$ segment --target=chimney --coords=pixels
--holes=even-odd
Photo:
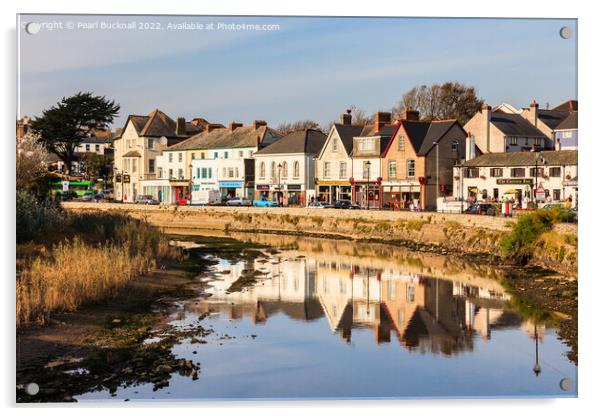
[[[419,121],[420,117],[418,116],[420,115],[419,111],[410,109],[406,109],[402,117],[403,120]]]
[[[257,129],[263,126],[267,126],[267,122],[262,120],[254,120],[253,125],[254,129]]]
[[[344,113],[342,113],[340,117],[341,121],[341,124],[346,125],[351,125],[352,119],[351,110],[349,109]]]
[[[486,152],[491,154],[490,143],[490,129],[492,109],[490,105],[484,104],[482,108],[483,122],[483,132],[486,145]]]
[[[561,145],[561,141],[559,137],[556,141],[555,151],[556,149],[556,151],[560,151],[562,147]]]
[[[380,131],[383,126],[391,123],[391,113],[389,112],[380,112],[380,111],[375,113],[375,123],[374,127],[376,131]]]
[[[239,127],[241,127],[244,125],[241,123],[231,122],[230,125],[230,130],[233,131]]]
[[[176,135],[185,135],[186,133],[186,122],[184,117],[178,117],[176,121]]]
[[[533,100],[528,111],[528,116],[527,118],[530,123],[536,127],[537,127],[538,121],[538,110],[539,104],[534,100]]]
[[[205,127],[205,131],[209,133],[210,132],[216,129],[224,127],[220,124],[212,123],[208,123]]]
[[[467,132],[466,141],[466,149],[465,160],[470,160],[475,158],[476,156],[476,152],[475,139],[474,135],[469,132]]]

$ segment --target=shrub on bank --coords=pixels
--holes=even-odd
[[[526,214],[521,214],[509,233],[501,239],[502,254],[507,258],[513,258],[518,264],[524,264],[531,258],[542,235],[552,229],[554,224],[560,222],[565,222],[571,219],[571,213],[564,209],[560,208],[553,208],[551,209],[542,209]]]

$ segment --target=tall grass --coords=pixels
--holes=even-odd
[[[144,221],[134,219],[120,214],[102,213],[72,213],[55,206],[47,206],[45,202],[36,203],[24,196],[22,206],[17,205],[17,226],[23,226],[23,232],[17,234],[17,241],[28,254],[21,257],[31,257],[32,248],[37,244],[42,247],[32,260],[18,262],[16,319],[18,327],[29,323],[45,323],[53,311],[73,311],[84,304],[108,299],[131,280],[147,273],[160,262],[168,260],[179,260],[182,254],[176,247],[170,246],[168,238],[157,228]]]

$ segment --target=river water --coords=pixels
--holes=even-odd
[[[200,343],[185,338],[173,348],[174,355],[198,362],[201,368],[197,381],[174,373],[168,386],[155,391],[151,383],[122,388],[111,394],[105,389],[75,397],[79,400],[150,400],[345,398],[507,397],[575,397],[577,393],[577,366],[566,358],[569,348],[558,336],[553,319],[542,319],[540,314],[525,314],[500,283],[500,272],[493,267],[481,266],[453,257],[413,252],[391,246],[271,235],[231,235],[232,240],[191,236],[177,237],[195,247],[198,256],[211,261],[209,269],[196,278],[206,282],[205,296],[179,303],[169,320],[171,326],[186,328],[199,324],[214,331]],[[227,241],[224,251],[210,249]]]

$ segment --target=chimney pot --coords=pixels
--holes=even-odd
[[[345,113],[342,113],[340,117],[341,119],[341,123],[344,125],[351,125],[352,119],[351,110],[349,109],[347,109]]]
[[[374,127],[376,131],[379,131],[384,125],[392,123],[391,122],[391,113],[389,112],[376,112],[375,115],[375,125]]]
[[[402,117],[403,120],[419,121],[420,117],[420,114],[418,110],[406,109]]]
[[[267,122],[262,120],[254,120],[253,125],[254,128],[257,129],[263,126],[267,126]]]
[[[242,123],[232,122],[230,124],[230,130],[233,131],[239,127],[242,127],[243,124]]]

